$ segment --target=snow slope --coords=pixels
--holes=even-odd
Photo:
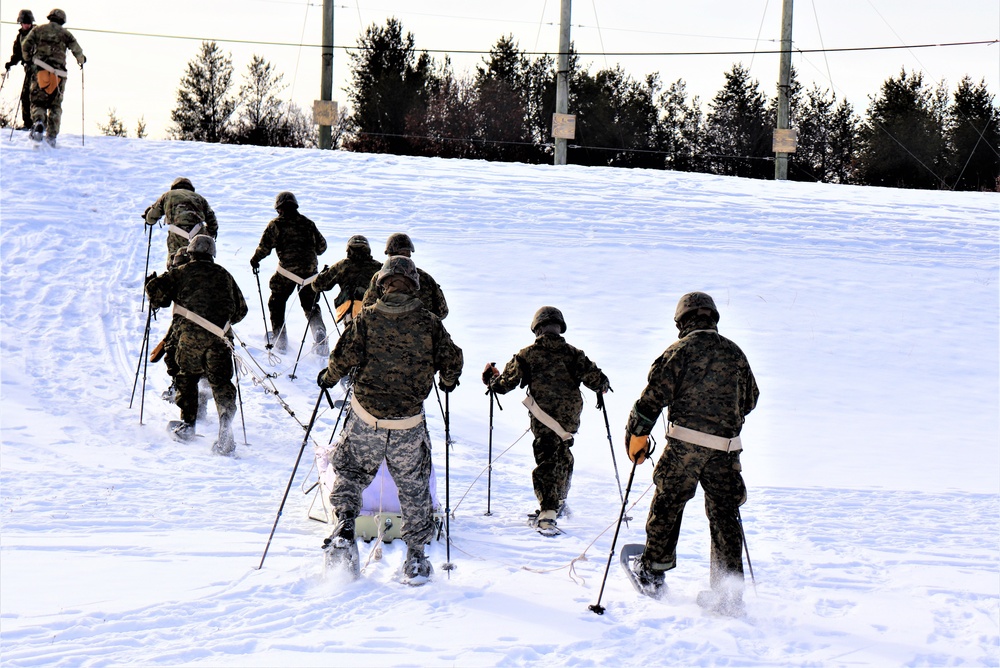
[[[0,659],[4,666],[199,665],[922,665],[1000,663],[1000,378],[1000,198],[995,194],[931,192],[757,181],[656,171],[536,166],[212,145],[65,136],[59,150],[32,150],[21,133],[0,143]],[[262,349],[264,323],[249,257],[282,189],[291,189],[331,244],[321,263],[339,260],[349,235],[366,233],[378,255],[387,235],[406,230],[416,242],[415,260],[442,284],[452,311],[445,324],[467,357],[463,384],[451,397],[451,574],[444,573],[445,541],[429,547],[438,573],[428,587],[408,588],[392,581],[405,550],[400,543],[362,546],[365,576],[353,584],[323,574],[319,547],[327,527],[307,518],[313,473],[307,448],[262,570],[257,569],[318,395],[313,379],[324,360],[304,354],[292,379],[294,355],[269,359]],[[630,471],[620,443],[625,420],[654,358],[677,336],[671,318],[678,296],[695,288],[713,293],[723,315],[719,329],[747,352],[761,388],[761,402],[744,429],[744,474],[751,494],[742,511],[756,582],[748,588],[746,620],[704,615],[693,599],[707,585],[708,535],[700,495],[689,506],[667,602],[640,599],[614,566],[603,594],[604,616],[593,614],[621,503],[603,419],[588,392],[565,537],[544,539],[525,526],[524,514],[534,509],[527,416],[512,392],[495,415],[492,481],[487,487],[488,403],[477,378],[486,361],[500,364],[533,339],[527,325],[539,305],[557,305],[568,319],[568,336],[609,374],[611,435],[623,487]],[[235,329],[280,396],[244,376],[240,381],[247,442],[238,428],[238,459],[211,456],[215,410],[199,428],[206,438],[185,446],[169,440],[163,426],[178,410],[157,398],[168,383],[162,365],[149,366],[146,390],[129,406],[146,318],[139,304],[148,237],[138,215],[179,175],[190,177],[220,219],[219,260],[238,278],[251,311]],[[642,542],[653,467],[637,469],[619,542]],[[441,411],[433,393],[426,403],[440,477],[445,469]],[[313,435],[321,443],[331,437],[337,413],[323,407]],[[154,229],[150,269],[163,270],[166,230]],[[289,302],[291,339],[300,337],[306,322]],[[152,322],[153,343],[166,331],[168,315]],[[264,289],[275,259],[263,261]]]

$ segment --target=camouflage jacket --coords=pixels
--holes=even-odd
[[[506,365],[501,375],[491,382],[492,389],[499,394],[505,394],[519,385],[526,386],[540,408],[552,417],[566,430],[575,433],[579,428],[584,399],[579,388],[581,384],[596,392],[609,390],[609,380],[597,365],[587,357],[583,351],[567,343],[561,335],[553,333],[543,333],[537,337],[535,343],[519,351]]]
[[[25,30],[19,28],[14,40],[12,54],[10,60],[5,64],[5,68],[9,69],[13,66],[22,63],[26,70],[31,71],[31,62],[24,57],[21,43],[24,37],[30,32],[32,28]]]
[[[374,306],[365,308],[344,331],[331,354],[327,371],[330,378],[346,377],[355,367],[354,392],[361,405],[373,415],[380,418],[402,418],[419,414],[424,401],[432,389],[434,373],[439,372],[441,381],[449,385],[457,385],[463,366],[463,352],[454,343],[439,318],[426,309],[411,295],[396,292],[379,299]]]
[[[363,299],[371,277],[380,270],[381,264],[369,255],[353,254],[349,252],[347,258],[322,271],[312,285],[313,289],[317,291],[326,291],[338,284],[340,288],[340,292],[335,299],[335,306],[339,306],[350,299],[359,300]]]
[[[84,57],[83,50],[70,32],[57,23],[51,22],[36,26],[21,40],[22,59],[30,64],[35,57],[56,69],[66,70],[66,50],[70,49],[78,63],[82,63]]]
[[[247,307],[242,292],[233,278],[225,268],[209,260],[193,259],[187,263],[173,268],[162,275],[156,276],[146,284],[146,291],[153,306],[157,308],[169,306],[174,302],[203,317],[219,327],[240,322],[247,315]],[[181,316],[175,316],[171,328],[179,336],[187,332],[205,332],[201,326]]]
[[[214,211],[203,196],[193,191],[182,188],[175,188],[162,194],[146,213],[146,223],[152,225],[166,215],[166,225],[174,225],[188,231],[200,222],[206,223],[206,232],[214,238],[218,235],[218,224]]]
[[[679,333],[679,340],[669,346],[653,364],[648,375],[648,384],[637,401],[629,419],[628,431],[636,436],[649,434],[662,408],[669,407],[669,420],[678,425],[729,439],[740,434],[745,417],[756,406],[759,391],[747,359],[738,346],[718,333],[716,326],[709,318],[694,322]]]
[[[259,261],[270,254],[272,250],[276,250],[279,262],[283,268],[304,279],[315,275],[318,265],[317,256],[325,252],[327,248],[326,240],[319,231],[314,222],[295,211],[283,213],[269,222],[252,257],[252,261]]]
[[[447,317],[449,310],[443,292],[438,284],[428,273],[417,267],[420,284],[416,296],[423,302],[424,307],[443,320]],[[370,277],[367,289],[364,295],[363,303],[366,307],[372,305],[383,295],[377,284],[377,274]]]

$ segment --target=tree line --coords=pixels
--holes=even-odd
[[[439,61],[416,49],[414,37],[394,18],[367,28],[349,55],[351,80],[347,93],[348,109],[343,111],[333,133],[337,148],[354,151],[534,163],[552,162],[551,120],[555,105],[556,63],[552,56],[531,56],[520,49],[511,35],[500,38],[471,74],[457,75],[447,55]],[[806,90],[793,73],[789,92],[791,126],[798,129],[798,149],[788,158],[790,180],[932,189],[997,190],[1000,173],[1000,113],[984,82],[964,77],[951,94],[944,82],[932,85],[920,72],[903,70],[885,81],[862,115],[846,100],[816,85]],[[698,96],[689,96],[683,78],[665,85],[655,72],[638,81],[617,66],[591,73],[575,53],[570,56],[569,109],[576,117],[576,138],[569,143],[568,162],[580,165],[652,168],[773,179],[772,133],[778,98],[769,98],[740,62],[725,73],[724,87],[704,106]],[[295,147],[316,146],[316,127],[297,106],[279,99],[283,77],[261,56],[253,56],[236,97],[233,93],[233,65],[215,43],[207,41],[189,65],[179,87],[170,133],[175,139]]]

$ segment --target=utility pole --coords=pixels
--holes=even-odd
[[[559,51],[557,77],[556,103],[555,114],[565,116],[568,112],[568,83],[571,11],[571,0],[561,0],[560,29]],[[554,165],[565,165],[567,160],[567,151],[568,139],[556,135],[555,144]]]
[[[795,139],[794,132],[789,131],[789,98],[791,67],[792,29],[793,0],[783,0],[782,11],[781,50],[780,55],[777,115],[773,146],[775,153],[775,180],[787,180],[788,174],[788,154],[795,151]]]
[[[332,129],[331,124],[336,122],[336,107],[332,104],[333,82],[334,9],[333,0],[323,0],[322,45],[321,95],[319,105],[314,105],[314,116],[320,124],[319,131],[319,149],[332,149]],[[315,113],[317,107],[323,111],[319,114]],[[333,106],[334,114],[328,113]]]

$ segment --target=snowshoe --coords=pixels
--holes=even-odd
[[[45,142],[52,148],[57,148],[57,146],[56,137],[52,136],[49,136],[45,137]]]
[[[232,429],[231,423],[221,423],[220,426],[218,440],[213,444],[212,453],[225,456],[232,456],[235,452],[236,445]]]
[[[167,427],[170,434],[173,439],[180,442],[188,442],[196,438],[195,427],[194,423],[189,423],[178,420],[176,421],[169,421]]]
[[[698,593],[696,600],[699,606],[707,611],[724,616],[737,618],[746,615],[745,605],[742,599],[742,590],[705,590]]]
[[[326,570],[337,569],[345,571],[355,580],[360,578],[360,558],[356,540],[334,535],[324,539],[323,547]]]
[[[171,383],[170,387],[161,394],[161,398],[165,401],[171,403],[175,403],[176,393],[176,386]]]
[[[32,141],[39,143],[43,140],[45,131],[44,125],[40,120],[34,124],[29,133],[29,136]]]
[[[557,511],[551,510],[539,511],[529,516],[529,524],[535,528],[538,533],[544,536],[551,537],[560,535],[564,532],[558,528],[556,519],[557,515]]]
[[[413,586],[419,586],[428,582],[433,572],[433,567],[422,548],[416,548],[408,547],[407,554],[403,564],[402,571],[401,582]]]
[[[276,351],[283,353],[287,352],[288,344],[287,333],[283,327],[276,336],[273,332],[268,332],[268,345]]]
[[[664,572],[651,569],[645,566],[641,559],[644,549],[644,545],[636,544],[626,544],[621,548],[620,557],[620,563],[631,583],[638,593],[656,599],[662,599],[668,590],[664,580]]]

